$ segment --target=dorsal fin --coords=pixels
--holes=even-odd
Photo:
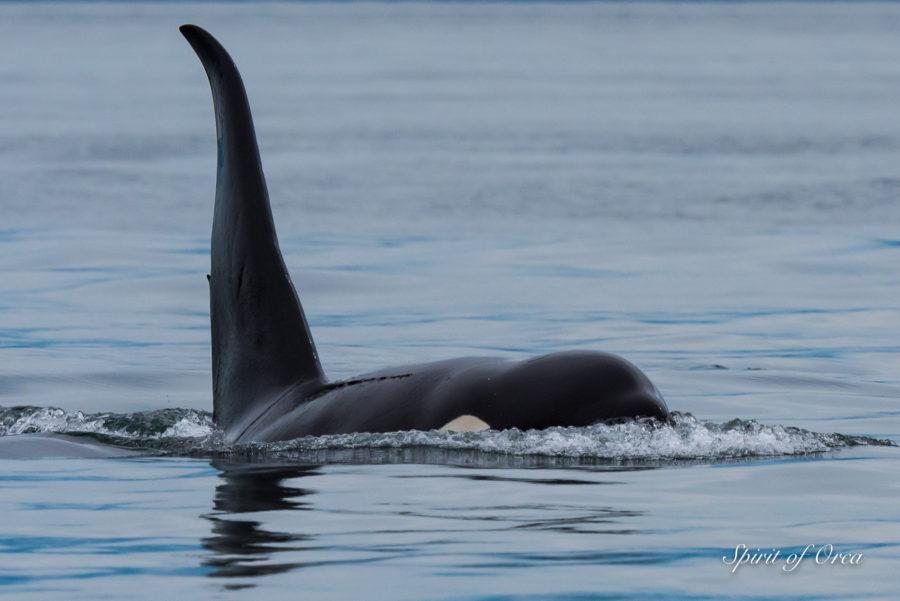
[[[205,30],[193,25],[183,25],[180,29],[199,57],[208,75],[213,97],[217,130],[218,162],[214,216],[211,243],[211,262],[210,287],[214,420],[229,438],[236,437],[289,386],[307,381],[324,383],[324,376],[302,308],[284,263],[277,240],[248,101],[241,77],[231,58],[219,42]]]

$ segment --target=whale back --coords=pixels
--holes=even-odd
[[[283,260],[277,239],[248,100],[240,74],[229,55],[214,37],[198,26],[184,25],[180,29],[199,57],[208,76],[214,103],[217,136],[218,158],[214,216],[211,241],[210,299],[214,420],[227,433],[238,434],[288,387],[307,382],[324,382],[324,376],[303,310]]]

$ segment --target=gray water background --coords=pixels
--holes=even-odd
[[[53,406],[73,413],[210,407],[207,270],[215,165],[214,128],[206,76],[176,26],[192,21],[214,32],[234,56],[248,87],[281,242],[328,375],[341,378],[392,364],[479,354],[517,358],[571,348],[612,350],[637,363],[661,389],[671,408],[717,423],[737,418],[818,431],[875,436],[899,441],[900,291],[900,4],[214,4],[192,5],[2,3],[0,12],[0,406]],[[38,460],[0,462],[0,594],[19,599],[152,597],[370,599],[894,599],[900,550],[896,448],[864,447],[814,455],[682,463],[629,461],[636,448],[623,438],[620,460],[577,468],[542,460],[534,470],[463,453],[447,465],[422,465],[429,454],[401,454],[402,465],[366,465],[365,448],[354,465],[243,464],[229,459]],[[862,566],[745,567],[733,575],[721,560],[739,544],[789,552],[827,543],[866,555]]]

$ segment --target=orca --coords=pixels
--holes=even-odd
[[[582,350],[550,354],[516,362],[495,358],[468,357],[390,368],[345,380],[329,381],[324,374],[306,318],[279,248],[247,95],[240,74],[228,53],[214,37],[196,25],[184,25],[179,28],[201,60],[212,91],[217,136],[217,175],[211,243],[210,300],[214,420],[227,442],[278,441],[313,435],[411,430],[476,431],[486,429],[542,429],[555,426],[581,426],[623,418],[667,418],[668,409],[656,386],[632,363],[612,354]]]

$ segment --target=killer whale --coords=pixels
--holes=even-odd
[[[341,381],[328,381],[321,366],[309,326],[279,248],[247,95],[240,74],[228,53],[214,37],[196,25],[184,25],[179,28],[201,60],[212,91],[217,136],[217,175],[211,243],[210,300],[214,421],[229,442],[286,440],[308,435],[438,429],[465,430],[581,426],[612,419],[646,417],[665,419],[669,409],[658,390],[637,367],[616,355],[591,351],[560,352],[517,362],[494,358],[469,357],[386,369]]]

